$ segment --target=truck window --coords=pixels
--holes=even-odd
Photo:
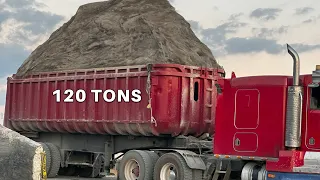
[[[310,88],[311,90],[310,108],[313,109],[320,109],[320,86],[318,87]]]

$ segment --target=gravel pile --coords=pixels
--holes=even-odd
[[[167,0],[109,0],[111,1],[98,2],[82,5],[74,16],[66,23],[52,34],[48,40],[34,50],[17,71],[17,75],[21,76],[36,72],[56,71],[63,70],[96,68],[132,65],[141,65],[149,63],[170,63],[208,67],[220,67],[208,47],[201,42],[196,36],[192,30],[189,23],[180,15],[175,10]]]
[[[1,125],[0,126],[0,168],[1,180],[39,180],[41,176],[41,154],[43,150],[42,146],[37,142],[33,141],[26,137]]]

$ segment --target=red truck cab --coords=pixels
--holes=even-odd
[[[225,161],[229,158],[231,161],[238,160],[248,162],[242,169],[241,176],[242,179],[274,179],[280,180],[289,178],[293,180],[296,179],[319,179],[320,155],[320,133],[318,133],[320,126],[320,89],[319,84],[320,80],[320,66],[316,67],[312,74],[304,75],[299,75],[299,56],[288,44],[288,52],[293,57],[294,63],[294,69],[293,76],[260,76],[238,77],[233,73],[231,79],[218,79],[218,85],[219,89],[217,97],[217,104],[215,124],[215,138],[213,144],[213,149],[215,156]]]
[[[302,128],[303,140],[302,148],[303,150],[312,151],[319,151],[320,149],[320,136],[319,132],[320,126],[320,88],[319,83],[316,79],[319,72],[315,71],[312,75],[304,76],[303,81],[304,79],[305,89],[305,108],[303,116],[303,127],[305,128]],[[317,70],[320,70],[320,66],[317,66]]]
[[[279,150],[284,149],[284,138],[286,106],[286,95],[287,87],[291,78],[287,76],[255,76],[253,77],[243,77],[221,80],[222,92],[217,102],[216,127],[216,131],[214,145],[214,150],[215,154],[220,154],[234,156],[269,158],[277,158]]]
[[[223,154],[247,156],[253,156],[269,158],[277,158],[279,154],[279,150],[285,149],[284,140],[285,142],[285,124],[287,93],[288,86],[292,85],[292,77],[288,76],[254,76],[250,77],[243,77],[227,79],[220,79],[220,85],[223,93],[219,94],[216,119],[215,150],[215,154]],[[312,85],[312,75],[301,75],[300,80],[303,87],[302,123],[301,129],[302,141],[301,150],[315,151],[320,150],[320,134],[317,132],[320,127],[320,87]]]

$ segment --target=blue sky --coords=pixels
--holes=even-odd
[[[196,35],[209,47],[220,64],[224,66],[229,75],[234,70],[238,76],[270,74],[291,74],[292,68],[292,61],[289,55],[285,51],[285,44],[289,43],[300,53],[301,61],[301,73],[309,73],[314,69],[320,55],[320,0],[271,0],[267,1],[247,0],[243,1],[233,0],[216,1],[210,0],[171,0],[172,4],[176,9],[185,19],[189,21]],[[86,3],[95,2],[91,0],[0,0],[0,114],[3,109],[5,101],[5,93],[6,77],[16,72],[17,69],[33,50],[47,39],[51,33],[74,15],[79,6]]]

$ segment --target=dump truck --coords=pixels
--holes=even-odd
[[[300,75],[300,60],[298,54],[291,46],[287,45],[288,53],[293,57],[293,76],[278,75],[238,77],[233,72],[231,78],[226,78],[224,69],[199,67],[174,64],[153,64],[92,69],[82,69],[54,72],[44,72],[21,77],[14,75],[8,78],[4,125],[44,145],[46,153],[48,178],[58,174],[71,176],[98,177],[110,171],[117,163],[118,180],[167,180],[171,179],[188,180],[200,180],[235,179],[248,180],[319,179],[320,146],[319,123],[320,110],[319,105],[320,65],[312,74]],[[120,157],[115,155],[121,153]]]

